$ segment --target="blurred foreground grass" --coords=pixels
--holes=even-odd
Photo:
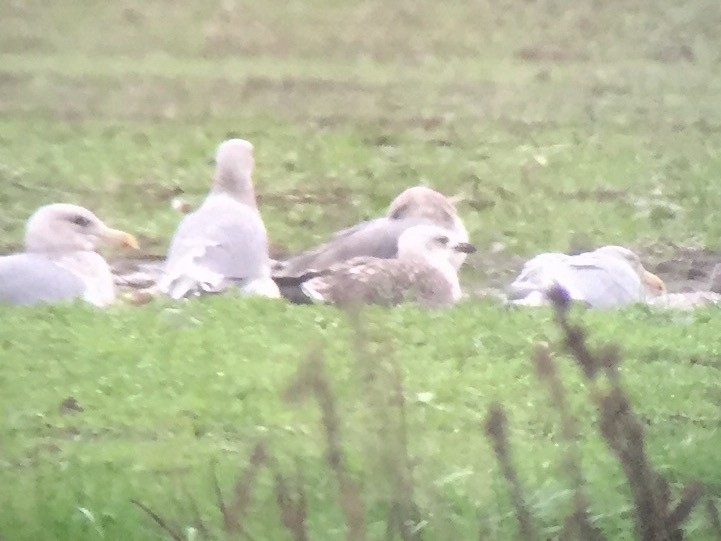
[[[6,490],[0,518],[3,534],[13,539],[97,539],[96,525],[107,539],[155,539],[159,532],[129,501],[134,497],[188,527],[191,518],[177,506],[196,498],[204,518],[219,525],[209,467],[216,462],[224,492],[229,492],[256,441],[264,440],[285,474],[292,474],[299,460],[308,493],[308,525],[312,540],[341,537],[344,529],[332,476],[324,462],[323,426],[314,405],[284,402],[282,395],[311,349],[323,349],[341,421],[341,442],[352,474],[357,477],[366,507],[369,535],[383,537],[391,482],[384,470],[384,441],[373,432],[383,422],[363,375],[370,369],[359,356],[347,318],[332,308],[293,307],[264,300],[238,302],[229,298],[211,298],[174,307],[159,302],[136,310],[120,307],[101,312],[82,306],[57,306],[44,311],[3,309],[0,342],[4,344],[2,477]],[[533,510],[551,534],[569,509],[571,495],[560,456],[564,447],[555,413],[531,369],[530,352],[535,341],[558,342],[548,311],[501,310],[494,303],[474,301],[450,311],[424,312],[410,306],[392,310],[374,309],[366,312],[367,346],[374,359],[393,358],[401,368],[406,395],[409,449],[413,460],[415,495],[425,523],[423,539],[474,539],[481,530],[488,539],[510,539],[516,524],[496,463],[480,424],[490,403],[498,400],[508,408],[514,455]],[[622,377],[646,425],[650,460],[676,486],[700,478],[716,496],[721,495],[718,374],[721,351],[713,310],[679,316],[634,309],[617,314],[586,313],[594,343],[623,337]],[[569,388],[570,411],[582,417],[580,447],[589,484],[593,520],[613,539],[631,539],[630,511],[618,468],[592,423],[595,408],[585,400],[578,372],[566,361],[559,365]],[[274,502],[272,475],[261,471],[246,526],[253,539],[284,539]],[[690,539],[710,538],[701,509],[690,520]],[[78,508],[89,509],[99,525],[91,524]]]

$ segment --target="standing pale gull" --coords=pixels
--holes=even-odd
[[[94,213],[80,206],[59,203],[40,207],[26,222],[24,252],[0,257],[0,302],[21,305],[58,301],[77,297],[97,306],[104,306],[115,301],[115,291],[112,274],[106,260],[95,251],[97,240],[104,240],[118,242],[133,248],[138,249],[137,240],[128,233],[107,227]]]
[[[536,305],[547,303],[546,293],[551,286],[558,285],[564,288],[572,299],[584,302],[590,306],[607,308],[620,306],[636,302],[645,302],[648,292],[659,293],[666,289],[660,278],[644,269],[637,255],[630,250],[619,246],[606,246],[593,251],[571,256],[559,253],[547,253],[536,256],[525,264],[520,274],[508,289],[508,299],[517,304]]]
[[[204,293],[217,293],[234,286],[243,294],[279,297],[279,290],[270,277],[270,263],[266,230],[257,207],[251,175],[254,166],[253,147],[250,142],[239,139],[229,139],[218,145],[215,156],[215,168],[212,187],[204,202],[199,208],[182,219],[171,241],[163,273],[157,284],[159,290],[176,299]]]
[[[385,216],[360,223],[335,233],[326,243],[297,255],[280,264],[276,274],[280,276],[298,276],[312,270],[321,270],[355,257],[368,256],[386,259],[397,257],[398,252],[398,240],[401,234],[410,227],[421,224],[431,224],[447,229],[452,236],[462,242],[468,242],[468,234],[452,202],[440,193],[424,186],[415,186],[405,190],[392,201]],[[457,270],[466,258],[465,253],[454,253],[450,259]]]
[[[476,249],[467,242],[454,239],[447,229],[431,225],[416,225],[404,231],[398,239],[398,258],[357,257],[336,264],[324,271],[310,272],[306,277],[300,278],[300,288],[306,297],[306,301],[331,303],[343,305],[352,304],[370,304],[393,305],[406,301],[413,301],[430,306],[452,305],[462,297],[457,271],[451,260],[455,253],[472,253]]]

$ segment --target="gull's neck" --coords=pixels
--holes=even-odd
[[[433,258],[435,260],[428,262],[441,273],[448,282],[450,284],[453,298],[455,302],[461,298],[461,289],[457,270],[449,260],[445,258]]]
[[[83,300],[97,306],[105,306],[115,301],[115,290],[114,281],[110,267],[103,257],[94,251],[81,251],[59,253],[51,257],[54,263],[77,276],[82,280],[85,287],[83,294]]]
[[[255,208],[257,207],[254,188],[251,175],[249,171],[232,170],[226,170],[216,173],[211,193],[217,194],[224,193],[245,204]]]
[[[416,264],[421,264],[434,269],[441,273],[450,286],[454,300],[460,299],[461,295],[461,290],[457,270],[450,261],[446,257],[434,256],[426,252],[424,253],[411,252],[400,255],[399,259]]]

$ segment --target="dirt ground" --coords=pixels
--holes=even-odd
[[[708,289],[711,274],[716,264],[721,263],[721,251],[704,248],[692,248],[675,246],[671,248],[671,253],[665,257],[656,258],[650,257],[648,266],[649,270],[657,274],[665,281],[670,292],[688,292]]]
[[[709,290],[709,279],[716,264],[721,262],[721,251],[712,250],[707,248],[693,248],[667,244],[657,244],[638,251],[647,269],[661,277],[666,284],[668,293],[684,293]],[[520,256],[501,250],[487,250],[478,252],[469,257],[462,272],[462,276],[469,294],[476,296],[501,295],[523,266],[525,259]],[[163,259],[160,255],[146,255],[133,258],[117,259],[111,262],[114,273],[128,281],[120,285],[140,288],[149,287],[159,274]],[[271,253],[272,257],[280,258],[287,256],[288,252],[281,247],[276,247]]]

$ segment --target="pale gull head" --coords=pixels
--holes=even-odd
[[[400,193],[391,203],[386,214],[388,218],[397,220],[407,218],[425,218],[437,225],[451,229],[456,226],[457,212],[451,201],[442,194],[430,188],[423,186],[413,186]]]
[[[415,221],[419,223],[424,222],[445,228],[451,231],[455,236],[464,241],[468,241],[468,233],[456,210],[454,204],[444,195],[430,188],[423,186],[413,186],[400,193],[391,203],[387,212],[388,219],[399,221]],[[464,253],[456,252],[450,259],[456,269],[460,268],[467,257]]]
[[[596,249],[595,253],[616,257],[625,261],[629,264],[639,277],[645,288],[656,294],[664,292],[666,290],[664,282],[657,276],[644,268],[638,255],[630,249],[621,246],[613,245],[609,245]]]
[[[0,257],[0,301],[12,304],[34,304],[40,302],[52,302],[79,297],[92,304],[103,306],[113,302],[115,295],[113,280],[108,264],[95,250],[98,241],[110,241],[134,248],[138,247],[135,237],[122,231],[110,228],[91,212],[83,207],[67,204],[52,204],[39,208],[26,223],[25,252]]]
[[[449,264],[455,254],[460,253],[466,254],[475,252],[475,247],[467,242],[457,239],[451,231],[434,225],[424,224],[411,227],[403,232],[398,238],[398,260],[422,259],[436,266],[445,266]]]
[[[123,231],[110,228],[103,223],[96,215],[87,209],[76,205],[57,203],[40,207],[28,220],[26,224],[24,245],[26,252],[43,253],[57,253],[77,251],[94,251],[99,241],[107,241],[120,244],[137,249],[138,245],[135,237]]]
[[[215,154],[215,167],[212,190],[213,193],[225,193],[250,206],[255,207],[256,203],[252,179],[252,174],[254,167],[253,146],[249,141],[241,139],[230,139],[222,142],[217,148]]]

